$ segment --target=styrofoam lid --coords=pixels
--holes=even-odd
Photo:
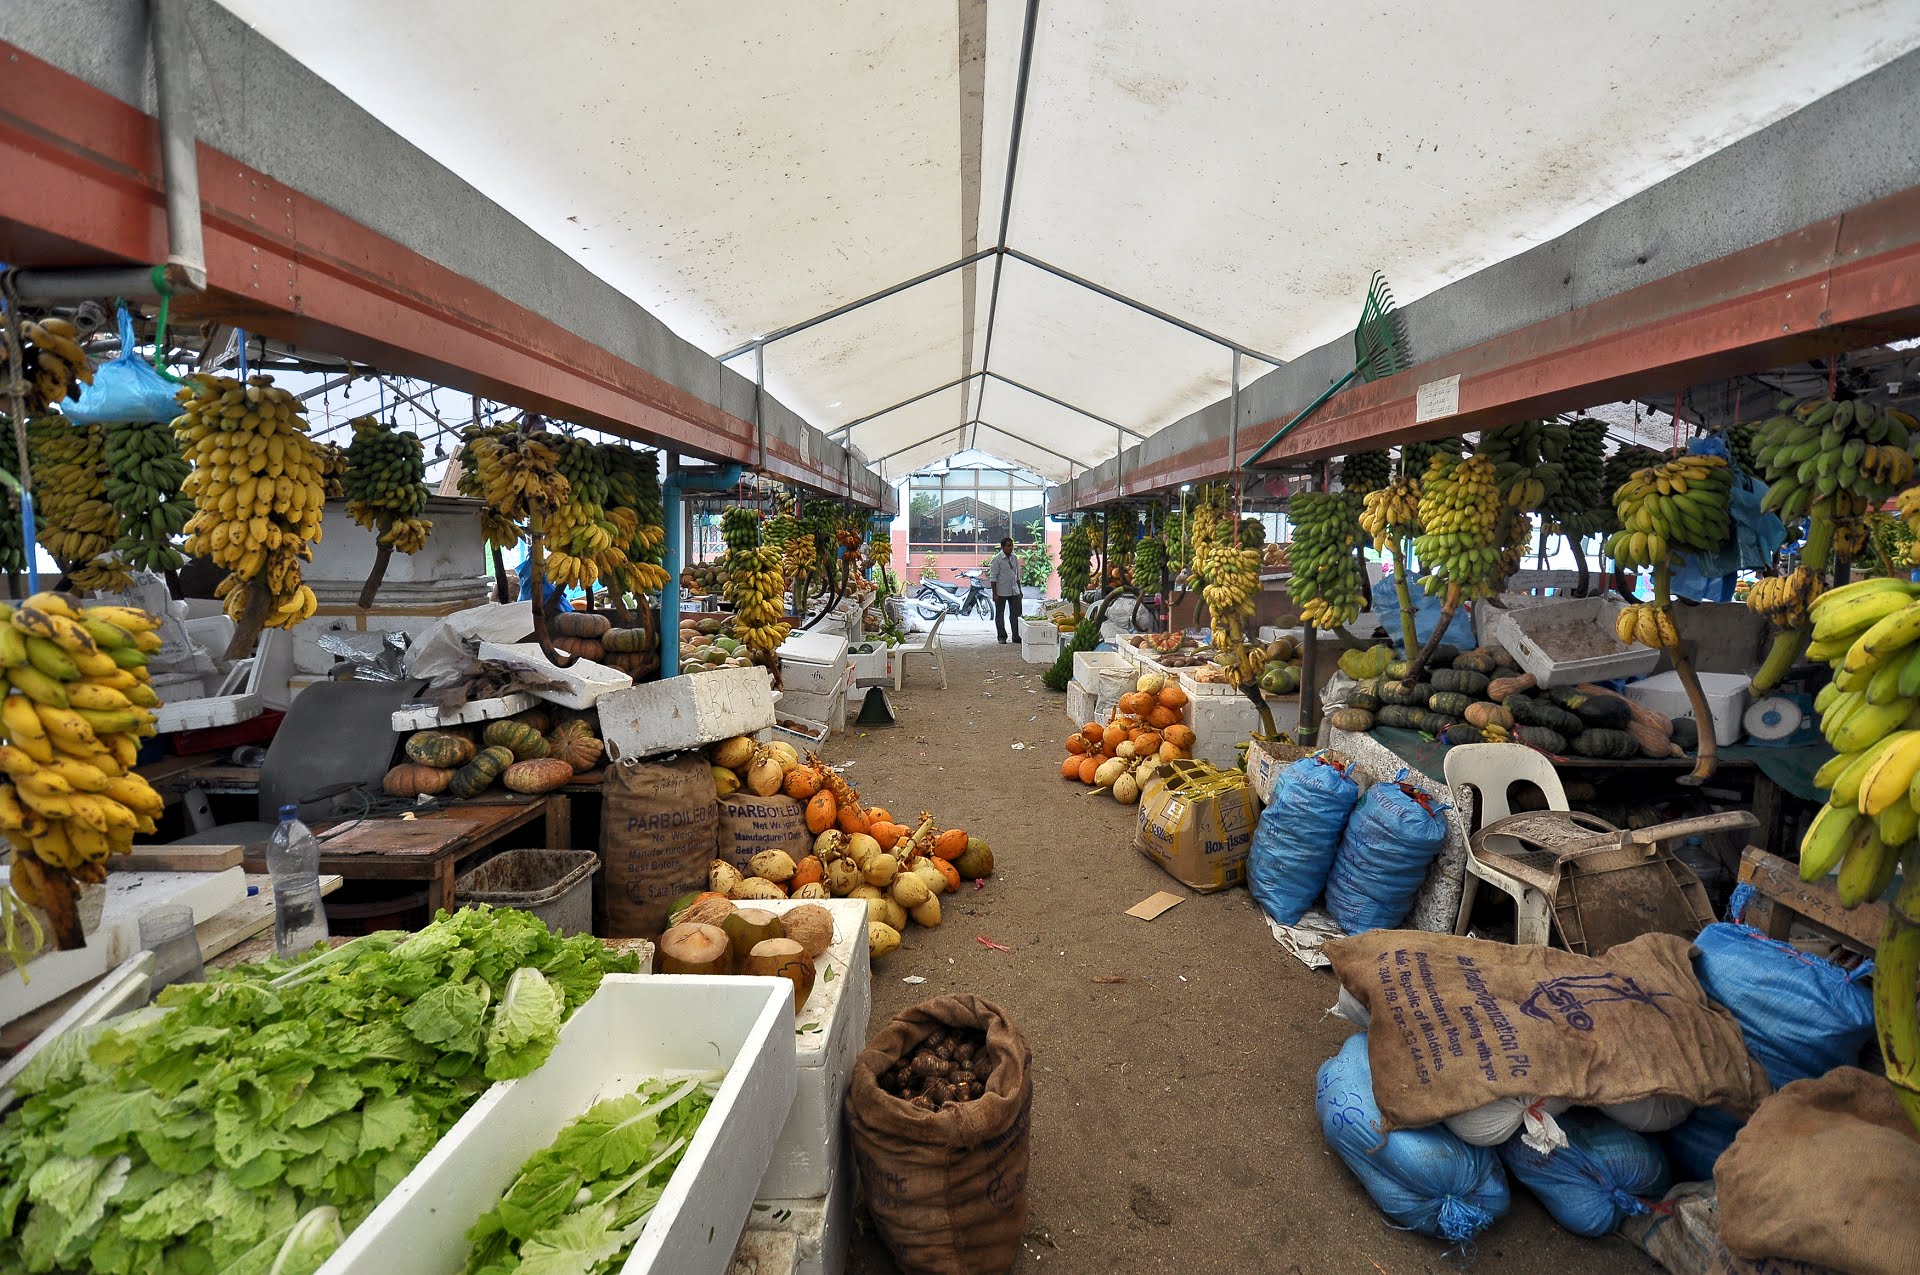
[[[792,633],[777,649],[776,653],[783,662],[805,663],[829,665],[844,661],[849,643],[844,635],[810,631]]]

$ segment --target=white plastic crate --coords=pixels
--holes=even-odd
[[[604,694],[633,686],[632,678],[620,670],[589,660],[581,659],[563,669],[549,661],[537,643],[500,644],[481,642],[477,657],[482,660],[499,660],[522,664],[534,669],[538,675],[563,686],[565,690],[541,691],[537,698],[565,707],[582,710],[593,707]]]
[[[465,1265],[467,1229],[500,1198],[526,1160],[595,1102],[631,1091],[643,1079],[725,1069],[725,1080],[622,1269],[623,1275],[724,1275],[795,1089],[792,985],[783,979],[704,976],[613,975],[569,1020],[548,1060],[530,1076],[493,1085],[321,1267],[318,1275],[455,1275]]]
[[[1132,670],[1132,663],[1117,650],[1109,651],[1077,651],[1073,656],[1072,679],[1088,687],[1097,687],[1098,674],[1107,670]]]
[[[1654,649],[1622,643],[1614,636],[1617,614],[1623,604],[1617,599],[1599,597],[1548,601],[1516,610],[1494,611],[1485,627],[1484,640],[1504,647],[1524,670],[1534,676],[1541,687],[1573,685],[1577,683],[1645,675],[1657,665],[1662,654]],[[1530,634],[1550,630],[1579,632],[1584,640],[1598,641],[1606,650],[1603,654],[1580,658],[1561,658],[1535,640]]]
[[[682,675],[611,692],[597,702],[603,738],[620,757],[645,757],[703,746],[738,735],[753,735],[773,727],[775,720],[773,696],[766,671],[756,666]]]
[[[1067,691],[1066,711],[1076,727],[1094,720],[1098,692],[1077,682],[1070,682]]]
[[[1744,732],[1744,717],[1748,703],[1748,678],[1745,674],[1697,673],[1712,718],[1711,729],[1717,745],[1728,746],[1738,742]],[[1627,698],[1671,718],[1694,718],[1693,707],[1677,672],[1670,671],[1628,685],[1623,692]]]

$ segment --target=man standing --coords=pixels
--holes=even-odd
[[[1021,597],[1021,565],[1014,555],[1014,541],[1010,538],[1004,538],[1000,543],[1000,553],[989,561],[989,582],[994,604],[994,616],[998,643],[1005,644],[1009,642],[1009,631],[1018,636]]]

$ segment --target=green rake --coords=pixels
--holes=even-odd
[[[1274,446],[1358,377],[1369,382],[1406,370],[1413,362],[1401,315],[1395,310],[1391,289],[1383,275],[1377,269],[1372,276],[1360,319],[1354,333],[1355,366],[1330,386],[1294,418],[1280,429],[1244,462],[1243,468],[1250,469]]]

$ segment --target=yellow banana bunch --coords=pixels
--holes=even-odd
[[[485,425],[476,423],[461,430],[462,445],[457,457],[460,468],[458,490],[462,495],[487,501],[482,516],[482,532],[489,545],[502,550],[517,545],[524,537],[524,528],[501,508],[495,505],[489,493],[503,491],[509,483],[501,472],[502,454],[498,449],[481,446],[482,440],[500,438],[512,432],[512,428],[505,425]]]
[[[1622,643],[1637,643],[1654,649],[1669,650],[1679,646],[1679,637],[1669,608],[1649,603],[1637,603],[1623,607],[1616,618],[1616,635]]]
[[[299,562],[311,560],[311,543],[320,539],[325,500],[324,462],[319,447],[307,434],[303,406],[294,395],[273,385],[272,378],[260,374],[245,381],[217,376],[192,376],[183,395],[184,412],[172,424],[194,467],[183,488],[198,508],[185,525],[187,553],[207,557],[230,573],[215,592],[225,601],[226,613],[238,623],[252,615],[271,627],[292,628],[313,614],[317,603],[311,588],[302,582]]]
[[[1416,555],[1429,573],[1424,585],[1431,594],[1443,585],[1469,599],[1491,596],[1499,588],[1499,537],[1503,507],[1492,460],[1477,453],[1464,459],[1443,452],[1432,455],[1420,489],[1418,520],[1421,531],[1415,542]]]
[[[1255,658],[1246,641],[1246,624],[1252,619],[1260,587],[1259,576],[1261,554],[1259,550],[1209,542],[1195,567],[1207,579],[1202,593],[1211,615],[1212,639],[1217,661],[1227,672],[1229,682],[1240,686],[1257,679],[1264,658]]]
[[[782,572],[782,551],[776,546],[762,544],[730,549],[728,555],[730,571],[724,591],[735,608],[734,633],[754,654],[757,661],[770,667],[774,664],[774,652],[790,634],[790,625],[786,622],[784,596],[785,578]]]
[[[45,416],[29,421],[28,433],[37,519],[36,538],[58,562],[77,588],[86,591],[111,591],[124,588],[131,582],[131,571],[122,560],[109,556],[121,533],[121,519],[106,496],[109,471],[106,434],[101,425],[78,425],[60,416]]]
[[[21,360],[26,412],[32,416],[55,410],[62,401],[76,395],[78,384],[92,384],[94,365],[77,341],[77,328],[64,319],[48,318],[40,321],[25,321],[19,326],[22,339]],[[0,325],[0,375],[11,375],[10,366],[12,335]]]
[[[1731,469],[1723,457],[1699,454],[1686,454],[1634,473],[1614,494],[1614,506],[1622,527],[1607,540],[1607,553],[1625,567],[1667,566],[1683,552],[1713,552],[1722,546],[1731,532]]]
[[[1381,553],[1395,552],[1400,542],[1417,533],[1421,482],[1415,477],[1403,477],[1383,488],[1367,493],[1359,521]]]
[[[1820,576],[1802,564],[1785,576],[1762,577],[1749,588],[1745,599],[1749,608],[1783,630],[1796,628],[1806,621],[1810,608],[1825,590]]]

